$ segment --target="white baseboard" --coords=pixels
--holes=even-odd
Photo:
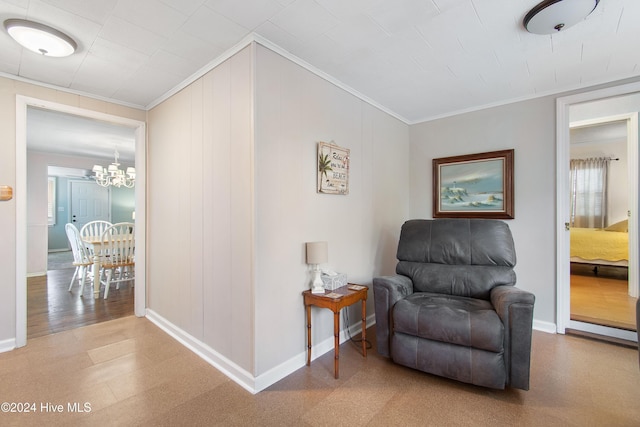
[[[256,393],[265,389],[299,369],[306,365],[307,354],[306,349],[288,360],[255,378]],[[332,336],[312,346],[312,361],[330,351],[334,351],[334,338]],[[362,322],[358,321],[349,327],[349,332],[352,336],[360,333],[362,329]],[[340,345],[349,339],[346,328],[340,331]],[[375,314],[367,316],[367,328],[375,324]]]
[[[543,332],[554,334],[557,332],[557,327],[555,323],[547,322],[534,319],[533,322],[533,329],[536,330]]]
[[[636,331],[625,330],[577,321],[570,320],[567,329],[573,329],[577,331],[581,331],[590,333],[624,340],[632,342],[638,342],[638,335]]]
[[[242,387],[253,394],[256,393],[253,375],[237,365],[204,343],[179,328],[153,311],[147,308],[146,317],[164,331],[199,356],[208,363],[213,366]]]
[[[13,338],[1,341],[0,342],[0,353],[1,353],[13,350],[16,348],[16,340]]]
[[[182,330],[152,310],[147,309],[146,317],[157,326],[225,375],[252,394],[257,393],[265,389],[306,365],[307,354],[304,350],[281,364],[256,377],[217,352],[206,344]],[[313,346],[312,355],[313,360],[334,349],[334,340],[332,336]],[[348,329],[352,336],[361,332],[361,322],[357,322]],[[344,328],[340,334],[340,343],[345,342],[349,336]],[[375,315],[369,315],[367,319],[367,328],[375,323]]]
[[[27,273],[27,277],[33,277],[46,276],[47,274],[46,270],[45,272],[37,272]]]

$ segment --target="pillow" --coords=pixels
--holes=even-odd
[[[605,231],[624,232],[628,232],[628,220],[625,220],[618,222],[611,225],[605,228]]]

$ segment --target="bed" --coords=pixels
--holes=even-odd
[[[606,228],[571,228],[570,233],[570,250],[571,262],[596,265],[619,266],[628,267],[628,234],[627,221],[625,220]]]

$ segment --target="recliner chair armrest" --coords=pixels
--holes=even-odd
[[[529,389],[533,312],[535,297],[532,293],[510,286],[498,286],[492,289],[490,297],[492,304],[502,321],[505,329],[505,359],[508,377],[507,385],[525,390]]]
[[[516,303],[535,305],[535,298],[534,294],[512,286],[497,286],[492,289],[490,294],[491,302],[498,314],[504,322],[505,318],[508,314],[509,305]]]
[[[390,337],[392,325],[391,318],[391,311],[396,302],[413,293],[413,285],[412,280],[408,277],[399,275],[393,276],[384,276],[373,279],[373,286],[375,307],[376,323],[376,336],[378,353],[385,357],[390,357],[389,337]]]

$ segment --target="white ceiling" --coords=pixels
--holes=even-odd
[[[627,120],[621,120],[606,123],[572,128],[570,130],[570,144],[584,144],[618,142],[626,140],[627,134]]]
[[[133,164],[135,160],[135,129],[97,120],[49,110],[30,107],[27,110],[27,147],[32,150],[67,155],[71,154],[76,156],[98,158],[105,160],[104,167],[115,161],[114,154],[117,149],[120,163],[127,164]]]
[[[596,9],[585,21],[552,36],[531,35],[522,26],[523,16],[541,0],[0,0],[0,19],[25,18],[44,23],[67,33],[78,42],[79,50],[69,58],[47,58],[22,49],[4,31],[0,31],[0,73],[40,82],[142,108],[153,106],[166,94],[252,34],[281,48],[408,123],[413,123],[502,103],[560,92],[640,75],[640,0],[602,0]]]

